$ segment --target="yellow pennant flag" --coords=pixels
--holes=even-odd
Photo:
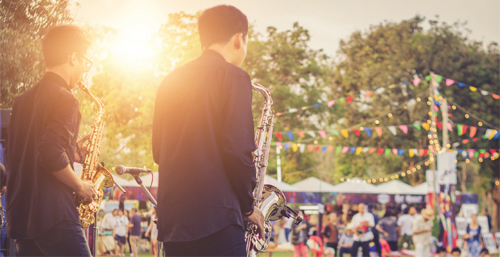
[[[298,148],[297,144],[293,143],[295,144],[292,144],[293,153],[294,152],[296,152]]]
[[[470,90],[474,92],[477,91],[477,88],[472,86],[469,86]]]
[[[489,137],[487,138],[490,140],[496,135],[497,131],[498,130],[493,130]]]
[[[356,154],[358,155],[362,152],[363,148],[362,147],[358,147],[356,150]]]
[[[348,138],[348,131],[346,129],[342,129],[341,132],[342,135],[346,138]]]
[[[430,124],[426,123],[423,123],[422,126],[424,129],[428,131],[430,128]]]
[[[409,156],[411,157],[415,156],[414,155],[413,149],[410,149],[409,152]]]

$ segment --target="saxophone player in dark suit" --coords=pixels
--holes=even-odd
[[[81,226],[79,215],[74,202],[73,191],[83,198],[92,199],[96,194],[92,184],[79,179],[73,168],[73,161],[82,161],[76,152],[79,147],[77,139],[81,116],[78,107],[79,103],[70,91],[92,64],[85,55],[90,46],[90,42],[82,28],[70,25],[60,25],[50,29],[42,41],[43,54],[47,68],[45,75],[37,84],[16,99],[13,106],[6,151],[7,184],[6,201],[7,232],[16,243],[17,256],[90,256],[90,251]]]
[[[254,125],[252,111],[252,85],[249,75],[239,67],[246,56],[248,39],[248,22],[246,16],[234,6],[220,5],[204,11],[197,22],[203,52],[199,58],[175,70],[166,77],[159,87],[155,106],[153,126],[153,153],[155,162],[159,164],[158,217],[158,240],[163,242],[167,256],[246,256],[244,233],[244,217],[258,225],[261,238],[264,238],[264,218],[262,213],[254,204],[252,192],[256,185],[256,171],[251,154],[256,148],[254,141]]]

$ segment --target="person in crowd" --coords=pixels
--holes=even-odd
[[[471,257],[480,257],[481,249],[481,228],[477,222],[477,214],[472,214],[471,217],[471,223],[468,224],[466,230],[466,235],[464,236],[464,240],[466,240],[466,244]]]
[[[154,161],[159,165],[158,207],[158,240],[164,242],[164,248],[167,256],[189,255],[193,256],[200,255],[246,255],[244,218],[257,225],[260,239],[265,239],[264,215],[254,203],[253,191],[256,186],[256,170],[252,155],[256,149],[252,105],[252,82],[248,73],[240,67],[247,53],[248,39],[248,18],[234,6],[220,5],[205,10],[198,18],[198,29],[202,52],[198,58],[174,70],[163,80],[158,89],[153,118],[152,147]],[[215,243],[225,247],[214,247]]]
[[[382,220],[381,219],[377,225],[376,224],[376,229],[382,234],[382,238],[386,240],[390,247],[391,251],[397,251],[398,247],[398,234],[396,228],[397,228],[397,224],[396,220],[392,217],[392,211],[389,209],[387,209]]]
[[[436,253],[436,257],[447,257],[447,252],[445,248],[443,247],[438,247]]]
[[[286,221],[284,225],[284,230],[287,243],[288,242],[290,241],[290,233],[292,226],[293,222],[294,224],[294,219],[292,218],[285,218]]]
[[[131,232],[130,216],[128,210],[125,210],[124,208],[123,213],[124,211],[124,216],[127,218],[128,222],[127,228],[126,241],[127,246],[128,244],[129,253],[132,253],[132,250],[130,242],[130,230]]]
[[[6,184],[7,178],[5,166],[1,163],[0,164],[0,196],[4,194],[5,194],[6,188]]]
[[[37,84],[15,99],[12,110],[6,149],[7,188],[5,201],[7,234],[16,244],[15,250],[18,256],[40,256],[44,255],[63,256],[77,255],[82,256],[90,256],[90,250],[81,225],[78,211],[75,205],[75,194],[85,203],[89,204],[98,193],[91,182],[80,180],[74,169],[74,162],[83,162],[86,152],[82,145],[88,136],[77,142],[81,117],[79,110],[79,102],[71,91],[81,80],[83,75],[90,70],[92,63],[86,56],[91,44],[88,33],[75,25],[59,25],[50,28],[42,40],[41,49],[44,57],[46,72]],[[24,65],[35,65],[26,62]]]
[[[488,221],[488,226],[490,232],[492,229],[492,219],[490,214],[489,214],[487,209],[484,209],[483,212],[483,216],[486,216]]]
[[[409,209],[408,207],[404,209],[404,214],[399,217],[397,221],[398,228],[400,236],[399,238],[398,245],[398,249],[402,250],[405,249],[413,249],[413,243],[412,238],[413,234],[413,230],[412,228],[414,220],[413,216],[409,214],[410,207]]]
[[[131,224],[128,225],[131,227],[130,234],[129,239],[130,237],[131,252],[131,256],[136,257],[138,257],[139,241],[140,241],[141,233],[141,218],[137,212],[137,207],[136,209],[135,207],[131,209],[131,216],[132,214],[131,220]]]
[[[158,255],[157,242],[158,229],[157,226],[157,208],[158,207],[154,206],[152,208],[152,213],[150,222],[147,230],[145,233],[145,237],[148,237],[151,233],[151,237],[152,253],[153,251],[155,257],[160,256]]]
[[[344,233],[340,238],[338,245],[339,249],[339,257],[343,257],[345,253],[351,253],[351,249],[353,245],[354,241],[353,237],[355,226],[354,228],[353,224],[349,223],[346,227]]]
[[[357,256],[358,250],[360,246],[362,249],[362,256],[365,257],[370,256],[370,242],[372,242],[374,238],[372,230],[375,226],[374,218],[372,214],[366,211],[366,207],[364,203],[360,203],[358,206],[358,213],[353,216],[351,222],[355,228],[355,232],[353,237],[354,243],[353,241],[353,246],[351,250],[351,256]]]
[[[118,209],[114,209],[113,211],[105,214],[102,220],[101,225],[102,232],[100,238],[98,245],[99,252],[103,255],[107,253],[114,255],[116,254],[115,249],[116,251],[116,244],[115,246],[114,236],[112,236],[114,227],[116,222],[116,218],[118,214]]]
[[[118,211],[118,215],[116,218],[116,220],[113,232],[113,238],[114,236],[116,243],[117,241],[117,254],[115,255],[123,257],[124,255],[124,250],[126,241],[126,237],[128,233],[128,226],[129,222],[127,217],[124,216],[123,210],[119,209]]]
[[[433,210],[429,208],[424,208],[426,209],[422,209],[421,214],[415,219],[412,227],[413,231],[413,243],[415,244],[415,248],[416,256],[422,257],[426,257],[430,256],[431,249],[431,244],[430,240],[433,223],[434,215]]]
[[[291,242],[293,246],[294,244],[294,256],[297,257],[309,257],[309,252],[308,248],[306,244],[308,237],[307,233],[308,225],[307,219],[303,218],[305,219],[298,225],[297,226],[294,222],[292,225],[292,232],[291,230],[292,237]],[[300,209],[299,214],[304,217],[304,213]]]
[[[378,255],[381,256],[381,244],[379,240],[380,238],[379,232],[375,228],[371,230],[374,236],[373,242],[374,242]],[[368,205],[368,212],[372,214],[374,218],[375,224],[378,224],[379,222],[379,218],[378,214],[374,213],[373,210],[375,207],[376,206],[372,203],[371,203],[369,204]]]
[[[451,252],[452,257],[460,257],[461,255],[461,250],[457,247],[458,248],[453,248]]]
[[[339,234],[337,224],[338,217],[336,213],[332,212],[327,215],[328,219],[328,221],[326,225],[325,226],[323,234],[323,242],[325,242],[326,246],[326,247],[330,247],[334,249],[337,253]]]
[[[484,249],[481,249],[480,256],[482,257],[486,257],[484,256],[489,255],[489,250],[486,248],[482,248]]]

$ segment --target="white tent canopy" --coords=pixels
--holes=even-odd
[[[293,187],[295,187],[298,191],[305,192],[339,192],[335,189],[337,187],[330,184],[320,180],[314,177],[311,177],[294,184],[293,183]]]
[[[332,192],[345,193],[380,193],[380,190],[374,185],[363,181],[362,179],[358,178],[354,178],[339,184],[338,184],[334,186],[334,191]]]
[[[276,179],[268,175],[265,175],[264,183],[272,185],[284,192],[295,192],[300,191],[300,190],[291,185],[284,182],[280,182]]]
[[[427,195],[428,191],[428,187],[427,182],[424,182],[418,185],[413,187],[414,193],[414,194],[419,195]]]
[[[379,189],[380,193],[391,194],[415,194],[416,191],[415,188],[409,185],[398,180],[391,180],[391,181],[378,185],[377,188]]]
[[[119,184],[119,185],[123,187],[130,186],[137,186],[138,188],[137,182],[136,184],[135,180],[127,180],[117,175],[113,174],[111,174],[115,182]]]
[[[153,180],[152,188],[153,187],[158,187],[159,179],[159,172],[153,172],[151,176],[151,174],[147,174],[140,177],[143,183],[143,185],[149,188],[151,184],[151,180]],[[137,185],[135,186],[139,186],[135,181],[134,179],[134,183]]]

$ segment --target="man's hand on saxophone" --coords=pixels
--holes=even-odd
[[[247,217],[246,218],[252,222],[257,225],[259,232],[260,238],[263,240],[265,240],[265,220],[263,214],[259,208],[255,206],[254,205],[254,209],[252,213]],[[248,216],[246,215],[244,214],[244,216]]]

